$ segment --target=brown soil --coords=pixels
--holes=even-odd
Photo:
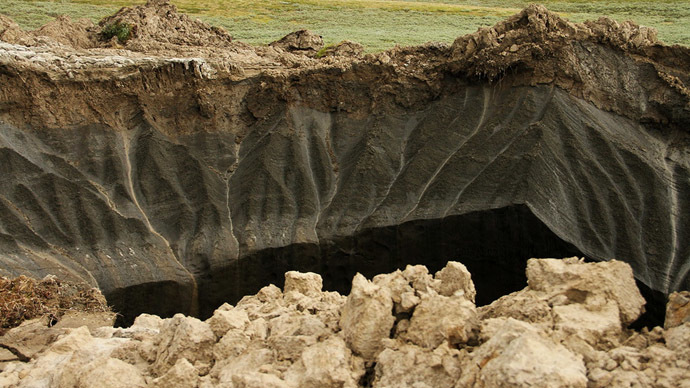
[[[177,12],[177,8],[166,0],[150,0],[145,5],[123,8],[115,14],[100,21],[98,25],[102,28],[115,23],[124,23],[132,26],[132,37],[126,43],[127,49],[142,52],[173,47],[181,45],[190,46],[197,46],[228,47],[232,41],[232,37],[222,28],[213,27],[198,20],[193,20],[189,16]]]
[[[318,37],[305,33],[288,36],[294,44],[283,47],[277,43],[267,47],[253,47],[233,40],[227,32],[181,14],[165,0],[152,0],[145,5],[125,8],[94,26],[85,21],[73,21],[62,17],[35,31],[23,34],[9,19],[0,18],[0,40],[34,46],[57,57],[49,66],[33,57],[24,62],[12,60],[10,73],[27,67],[53,78],[90,83],[89,88],[109,88],[98,93],[124,102],[134,94],[148,94],[136,80],[119,98],[119,91],[107,85],[92,85],[95,80],[131,79],[135,75],[159,78],[159,74],[142,75],[152,68],[154,73],[165,72],[172,77],[170,58],[203,58],[204,63],[183,66],[199,78],[211,78],[204,87],[224,79],[234,82],[260,77],[262,81],[247,94],[247,112],[231,112],[243,116],[261,118],[274,100],[295,101],[318,109],[357,111],[367,114],[396,105],[408,109],[416,109],[446,93],[452,93],[454,84],[486,82],[508,86],[546,84],[558,86],[604,110],[611,111],[640,122],[679,127],[690,118],[690,49],[682,46],[665,46],[657,41],[655,30],[629,22],[621,23],[605,18],[580,24],[572,23],[538,5],[532,5],[505,21],[457,39],[452,45],[430,44],[414,47],[399,47],[380,53],[363,55],[353,42],[327,50],[322,58],[314,58]],[[40,89],[10,98],[18,103],[27,97],[42,106],[53,105],[50,111],[63,116],[84,103],[65,96],[37,102],[47,86],[55,94],[57,86],[37,85]],[[100,35],[102,28],[116,22],[132,25],[132,37],[122,44],[115,38],[107,41]],[[22,114],[21,123],[28,115],[45,124],[60,117],[40,117],[42,108]],[[640,81],[634,90],[622,87],[634,73]],[[10,90],[25,91],[34,82],[22,81],[22,86]],[[327,91],[326,95],[307,97],[313,89]],[[640,107],[640,94],[648,96],[650,104]],[[92,108],[73,113],[79,116],[88,115]],[[76,90],[84,90],[86,85],[74,83]],[[309,35],[311,39],[295,39],[299,35]],[[25,100],[21,106],[28,107],[33,104]],[[294,49],[305,41],[305,49]],[[21,78],[37,78],[25,73]],[[201,87],[186,81],[188,87]],[[104,60],[117,56],[117,61]]]

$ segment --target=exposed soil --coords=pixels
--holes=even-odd
[[[240,80],[262,75],[261,89],[251,91],[267,106],[272,99],[295,100],[294,92],[305,86],[316,87],[325,82],[331,84],[329,95],[308,98],[308,93],[300,93],[299,102],[321,109],[372,110],[372,101],[388,94],[393,104],[413,109],[454,89],[448,77],[458,77],[467,81],[500,83],[507,86],[553,84],[608,111],[612,111],[638,121],[668,125],[687,121],[690,116],[690,48],[679,46],[665,46],[656,39],[656,30],[629,22],[621,23],[605,18],[578,24],[569,22],[541,6],[532,5],[510,18],[493,26],[459,38],[451,45],[432,43],[416,47],[398,47],[384,52],[362,56],[361,49],[356,43],[346,42],[325,50],[322,58],[314,58],[323,45],[319,36],[307,31],[298,31],[266,47],[254,47],[232,40],[230,33],[177,12],[176,7],[165,0],[153,0],[144,5],[124,8],[101,21],[97,27],[86,20],[73,21],[63,16],[35,31],[23,32],[9,19],[0,17],[0,39],[6,42],[33,46],[38,53],[46,51],[59,58],[59,66],[34,60],[28,63],[17,58],[11,63],[16,72],[25,66],[54,78],[94,80],[99,72],[109,67],[106,78],[129,76],[146,68],[162,66],[161,59],[173,57],[202,58],[196,70],[202,78]],[[615,67],[622,57],[633,59],[641,68],[649,67],[640,90],[620,86],[627,82]],[[103,38],[100,31],[115,22],[131,26],[131,37],[124,42]],[[352,89],[340,77],[345,72],[371,86],[371,92],[363,93]],[[639,107],[640,92],[651,96],[651,106]],[[253,116],[263,115],[251,108],[254,104],[249,100],[248,107]],[[128,85],[130,93],[138,93],[136,86]],[[601,67],[605,57],[610,68]],[[117,95],[118,91],[108,89],[107,94]],[[46,100],[33,103],[47,104]],[[99,60],[88,61],[89,56]]]

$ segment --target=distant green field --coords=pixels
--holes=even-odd
[[[394,46],[419,44],[430,41],[451,42],[458,36],[475,31],[478,27],[491,25],[529,5],[530,1],[490,0],[289,0],[282,1],[270,0],[249,1],[244,0],[173,0],[180,10],[214,25],[225,27],[236,39],[255,44],[266,44],[298,29],[306,28],[321,34],[328,45],[346,39],[360,42],[370,51],[383,50]],[[640,24],[657,28],[661,40],[669,44],[681,44],[690,46],[690,0],[639,1],[635,0],[570,0],[543,0],[542,4],[575,22],[607,16],[620,21],[632,20]],[[145,3],[145,1],[111,0],[1,0],[0,13],[5,14],[27,29],[36,28],[58,15],[66,14],[74,18],[88,18],[96,21],[117,11],[119,7]]]

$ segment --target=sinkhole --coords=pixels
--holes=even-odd
[[[432,274],[444,267],[449,260],[462,262],[470,272],[477,291],[476,302],[478,306],[488,304],[502,296],[526,287],[525,267],[529,258],[545,258],[586,257],[579,249],[556,235],[523,204],[480,211],[437,219],[411,221],[402,224],[360,231],[355,235],[333,239],[317,244],[294,244],[286,247],[266,249],[229,262],[225,268],[204,273],[198,277],[196,291],[171,282],[143,284],[116,291],[107,296],[109,302],[120,315],[117,324],[128,325],[142,312],[168,317],[181,311],[180,306],[197,304],[199,318],[206,319],[223,303],[236,304],[243,296],[254,294],[266,285],[274,284],[282,288],[284,283],[284,273],[291,270],[319,273],[322,277],[325,290],[348,294],[353,276],[358,272],[369,278],[381,273],[388,273],[412,264],[424,264]],[[663,296],[638,283],[648,303],[647,312],[638,322],[638,326],[659,325],[663,319]]]

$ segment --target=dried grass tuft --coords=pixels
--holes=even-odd
[[[26,320],[47,316],[53,321],[57,321],[68,311],[101,312],[111,312],[104,297],[99,290],[88,285],[62,282],[54,276],[47,276],[41,280],[30,278],[23,275],[13,279],[0,277],[0,335],[9,329],[18,326]]]

